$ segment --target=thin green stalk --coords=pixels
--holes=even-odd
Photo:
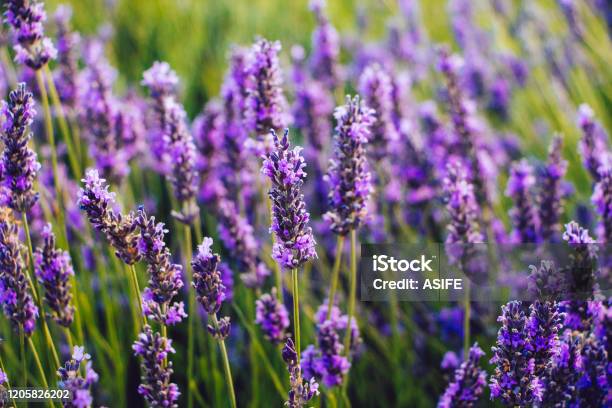
[[[297,354],[298,360],[298,364],[300,360],[301,351],[300,340],[300,330],[299,307],[299,300],[298,277],[298,272],[296,267],[292,271],[293,298],[293,307],[294,323],[295,343]]]
[[[134,291],[136,295],[138,304],[137,308],[142,319],[143,327],[146,323],[146,318],[143,313],[142,306],[142,299],[138,281],[135,265],[131,264],[130,267],[130,271],[131,283]],[[163,331],[162,334],[166,337]],[[164,324],[163,329],[166,328]]]
[[[463,323],[464,339],[463,344],[464,356],[464,360],[468,356],[470,345],[470,317],[471,313],[470,296],[470,283],[469,280],[466,284],[464,300],[464,318]]]
[[[7,373],[2,359],[0,356],[0,368],[5,374]],[[9,389],[10,391],[11,387],[10,382],[7,374],[6,383],[7,389]],[[17,408],[15,401],[13,399],[12,403],[13,407],[16,408]]]
[[[330,293],[329,292],[328,304],[327,319],[329,320],[331,316],[331,312],[334,305],[334,301],[335,293],[337,289],[340,268],[343,250],[344,244],[344,235],[338,235],[337,240],[335,253],[336,257],[334,263],[331,280]]]
[[[349,284],[350,290],[349,294],[348,315],[348,320],[345,338],[344,349],[350,359],[351,325],[354,314],[356,293],[356,231],[351,229],[350,250],[350,271]]]
[[[20,357],[22,364],[22,373],[23,387],[27,387],[28,381],[28,374],[26,361],[25,348],[25,336],[23,326],[21,325],[19,329],[20,352]]]
[[[28,337],[28,342],[32,352],[33,356],[41,377],[41,381],[42,385],[45,389],[49,388],[48,383],[46,379],[44,370],[40,359],[39,354],[31,338],[32,337]],[[51,407],[55,407],[55,404],[50,399],[49,404]]]
[[[230,395],[231,404],[233,408],[237,407],[236,399],[230,365],[227,351],[224,340],[220,338],[219,342],[219,346],[221,350],[226,380],[226,381]],[[215,327],[218,328],[219,326],[218,320],[216,314],[212,314],[211,318]]]
[[[8,77],[8,81],[12,89],[15,89],[17,86],[17,81],[15,69],[13,65],[10,60],[9,54],[5,45],[0,52],[0,60],[6,71],[7,77]]]
[[[63,327],[66,340],[68,344],[71,351],[73,350],[74,344],[70,330],[68,327]]]
[[[194,336],[196,309],[196,301],[194,292],[190,287],[189,294],[189,306],[188,329],[188,349],[187,372],[187,378],[188,384],[187,393],[188,407],[193,408],[193,387],[196,385],[193,379],[194,373]],[[192,245],[191,230],[190,226],[186,224],[184,227],[184,232],[185,246],[184,250],[187,275],[188,280],[187,284],[191,287],[192,277],[192,273],[190,263],[192,256]]]

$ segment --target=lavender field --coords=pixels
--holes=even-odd
[[[612,407],[612,78],[612,2],[604,0],[293,0],[72,0],[3,0],[0,42],[0,407],[442,407]],[[369,250],[435,244],[446,263],[461,272],[460,296],[417,299],[391,289],[375,302],[364,291]]]

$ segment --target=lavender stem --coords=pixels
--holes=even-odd
[[[130,271],[131,283],[135,292],[137,297],[138,309],[140,315],[142,318],[143,327],[147,323],[147,319],[142,309],[142,297],[138,281],[136,269],[134,264],[130,264]],[[165,328],[165,323],[162,327],[162,333],[163,337],[167,337],[165,333],[163,332]]]
[[[235,393],[229,360],[227,351],[224,340],[221,337],[219,340],[219,345],[222,355],[225,374],[227,384],[230,394],[231,403],[233,408],[236,408],[237,406]],[[219,329],[219,323],[216,314],[212,314],[211,318],[213,322],[215,328]]]
[[[298,276],[298,272],[297,268],[292,268],[293,304],[294,325],[295,345],[296,343],[297,361],[299,365],[300,359],[301,348],[300,345],[300,330],[299,307],[299,297]]]
[[[344,243],[344,235],[337,235],[336,251],[335,252],[336,256],[333,267],[332,274],[330,290],[328,301],[327,320],[330,320],[331,314],[334,304],[335,293],[337,289],[340,268]]]
[[[469,280],[466,280],[465,292],[464,297],[464,315],[463,326],[464,336],[463,341],[464,357],[466,360],[471,346],[470,339],[470,318],[471,313],[470,294],[470,284]]]
[[[350,251],[350,268],[349,285],[350,289],[349,296],[347,329],[348,327],[350,329],[354,313],[356,297],[356,270],[357,266],[356,255],[356,230],[351,228]],[[344,349],[347,354],[347,358],[350,358],[350,347],[352,330],[346,329]],[[348,382],[348,377],[345,384],[345,386]]]
[[[188,384],[187,391],[188,407],[193,408],[193,391],[194,383],[193,379],[194,339],[195,317],[197,313],[196,308],[196,302],[195,293],[193,290],[189,290],[188,337],[187,378]],[[193,279],[190,260],[192,259],[192,245],[191,228],[189,224],[185,224],[184,227],[185,246],[184,250],[186,266],[187,287],[191,287]]]

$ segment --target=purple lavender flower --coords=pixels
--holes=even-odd
[[[348,325],[348,314],[343,314],[338,306],[333,305],[328,319],[328,301],[326,300],[318,307],[314,320],[318,327],[322,325],[328,320],[330,321],[332,326],[341,337],[345,335]],[[355,354],[357,353],[360,345],[362,344],[363,340],[360,335],[360,332],[357,323],[355,319],[351,319],[351,326],[350,353]]]
[[[284,137],[280,140],[273,130],[274,149],[266,156],[261,171],[272,180],[272,187],[268,194],[272,202],[272,220],[271,231],[276,235],[277,239],[273,249],[273,258],[287,269],[297,268],[310,259],[316,257],[315,242],[312,231],[308,224],[310,218],[300,191],[306,176],[304,171],[305,163],[300,154],[301,148],[297,146],[291,150],[288,138],[288,130],[285,130]]]
[[[563,326],[564,316],[556,302],[544,302],[537,300],[529,306],[530,314],[526,323],[526,328],[529,339],[528,349],[530,354],[531,359],[529,363],[532,370],[531,374],[538,378],[539,382],[546,383],[550,362],[556,353],[559,346],[559,334]]]
[[[128,265],[132,265],[140,259],[140,255],[137,248],[137,236],[134,216],[131,212],[126,216],[116,210],[115,194],[108,191],[108,186],[105,179],[99,177],[98,171],[94,169],[87,169],[85,178],[81,180],[84,184],[83,188],[79,190],[78,197],[78,202],[80,207],[86,214],[90,222],[94,228],[104,234],[115,251],[116,256]]]
[[[486,385],[486,371],[479,367],[479,361],[485,354],[480,347],[476,343],[470,348],[467,360],[463,362],[455,372],[454,379],[448,386],[438,403],[438,408],[447,408],[472,407],[478,400],[482,394]]]
[[[582,132],[582,137],[579,143],[579,150],[583,158],[584,164],[594,181],[598,181],[600,177],[599,170],[603,162],[607,149],[606,143],[607,139],[607,135],[603,127],[595,120],[595,116],[593,111],[586,103],[579,106],[577,123]]]
[[[492,84],[489,91],[490,93],[488,106],[489,110],[498,115],[501,119],[506,120],[508,119],[511,99],[511,85],[504,75],[499,75]]]
[[[67,5],[59,5],[54,15],[55,23],[57,27],[57,40],[58,62],[54,77],[55,83],[58,91],[58,95],[64,107],[74,110],[77,106],[79,100],[78,95],[80,86],[79,65],[78,67],[80,38],[78,33],[71,31],[70,22],[72,15],[72,8]]]
[[[497,320],[503,324],[498,333],[496,346],[492,348],[494,355],[490,362],[496,366],[494,373],[490,379],[491,399],[498,399],[507,406],[529,406],[535,403],[541,402],[542,397],[541,380],[534,375],[535,361],[531,355],[528,330],[529,324],[525,314],[521,309],[521,303],[517,301],[512,301],[502,307],[502,315]]]
[[[344,347],[341,342],[335,323],[331,320],[327,320],[317,326],[317,347],[309,346],[304,352],[304,358],[302,361],[302,369],[305,374],[312,375],[314,378],[322,380],[326,387],[334,387],[342,384],[344,377],[349,370],[351,365],[347,357],[343,355],[343,351]]]
[[[8,205],[13,209],[20,212],[26,212],[35,204],[38,198],[38,193],[33,190],[34,181],[40,168],[36,153],[30,149],[28,144],[33,135],[27,130],[32,123],[35,113],[33,95],[28,92],[24,83],[20,83],[16,90],[10,92],[8,102],[2,101],[0,112],[3,122],[2,126],[1,139],[4,145],[1,162],[3,187],[7,190]]]
[[[370,129],[374,119],[372,110],[365,106],[357,95],[353,98],[347,97],[346,104],[337,108],[334,114],[338,122],[335,131],[334,158],[331,159],[326,179],[330,186],[328,198],[330,210],[323,216],[330,224],[334,232],[341,235],[346,235],[352,229],[356,229],[364,220],[367,214],[367,202],[372,191],[371,176],[367,166],[366,145],[369,139]]]
[[[78,346],[74,346],[74,350],[71,359],[65,362],[64,366],[59,368],[57,372],[59,379],[58,384],[59,388],[69,390],[72,398],[63,403],[63,407],[76,408],[87,408],[92,406],[93,402],[93,398],[91,394],[91,387],[98,382],[98,375],[92,368],[91,356],[84,352],[84,347]]]
[[[546,390],[542,399],[542,405],[554,407],[573,406],[577,403],[577,393],[576,384],[580,375],[581,370],[580,341],[580,336],[577,331],[573,333],[567,329],[560,338],[559,346],[554,351],[547,374]]]
[[[225,262],[221,262],[218,266],[219,271],[221,275],[222,284],[226,287],[225,293],[225,300],[231,303],[233,297],[234,281],[233,272],[229,265]]]
[[[128,172],[127,162],[118,144],[119,140],[116,130],[116,124],[118,108],[117,101],[112,93],[112,85],[116,76],[116,72],[109,64],[104,55],[103,44],[95,42],[89,45],[86,55],[87,68],[84,74],[84,81],[86,87],[81,99],[83,105],[82,109],[81,126],[85,131],[89,141],[91,154],[95,161],[97,167],[105,178],[118,185]]]
[[[256,316],[255,323],[260,325],[265,338],[274,344],[278,344],[284,341],[288,336],[287,330],[290,324],[288,312],[284,304],[278,301],[276,288],[273,288],[270,294],[263,294],[256,302]]]
[[[139,254],[147,265],[147,271],[149,275],[148,287],[143,292],[143,313],[149,318],[164,324],[171,325],[178,323],[186,316],[183,302],[172,302],[183,286],[182,275],[182,265],[171,263],[171,254],[164,241],[164,236],[167,231],[162,223],[156,223],[155,217],[149,217],[143,208],[139,208],[135,223],[140,230],[137,246]]]
[[[122,155],[126,162],[142,155],[146,148],[146,143],[145,139],[146,135],[144,108],[145,103],[135,92],[129,91],[127,95],[119,102],[115,120],[115,130],[121,149]]]
[[[33,301],[26,273],[26,268],[21,253],[24,248],[20,242],[18,235],[18,229],[11,211],[3,206],[0,210],[0,300],[5,314],[12,324],[15,330],[23,330],[27,336],[31,335],[35,328],[36,320],[38,316],[38,310]]]
[[[282,357],[287,366],[290,376],[290,381],[291,387],[288,400],[285,404],[290,408],[303,408],[315,396],[319,395],[318,387],[320,387],[313,377],[308,381],[303,378],[296,350],[292,339],[288,337],[282,350]]]
[[[142,85],[148,88],[152,98],[156,100],[169,96],[175,96],[179,81],[178,77],[167,62],[156,61],[148,70],[143,73]]]
[[[246,68],[247,76],[245,84],[247,92],[247,97],[245,103],[245,126],[260,140],[269,135],[270,130],[281,131],[287,124],[286,110],[287,104],[283,94],[282,87],[283,80],[278,57],[281,46],[278,41],[272,42],[260,37],[253,45],[250,52]]]
[[[600,179],[595,185],[594,192],[592,196],[592,201],[600,217],[600,222],[598,228],[598,236],[600,241],[608,243],[612,242],[612,163],[609,165],[602,165],[599,170]]]
[[[310,7],[316,18],[316,27],[312,34],[312,44],[313,48],[310,60],[310,68],[313,78],[323,83],[328,89],[332,89],[336,87],[340,80],[338,61],[340,51],[339,36],[337,32],[330,22],[324,10],[325,6],[325,0],[311,0]]]
[[[175,353],[171,340],[161,336],[158,332],[153,332],[150,326],[145,325],[137,340],[132,347],[136,356],[142,356],[141,371],[141,383],[138,388],[139,395],[142,395],[150,406],[155,406],[173,408],[178,408],[177,400],[180,394],[177,384],[171,382],[170,378],[173,373],[171,360],[164,364],[170,353]]]
[[[574,37],[578,40],[582,40],[584,31],[583,25],[578,12],[576,2],[573,0],[558,0],[557,2],[566,19],[570,31]]]
[[[512,165],[506,191],[506,195],[513,200],[513,208],[511,211],[511,216],[514,224],[513,239],[514,243],[531,243],[538,242],[539,218],[533,200],[533,194],[532,189],[535,184],[535,179],[532,168],[525,159]]]
[[[388,154],[388,150],[389,144],[397,140],[399,136],[393,123],[392,116],[393,107],[392,100],[392,84],[388,73],[379,64],[372,64],[365,69],[359,80],[359,87],[360,93],[368,107],[373,109],[374,120],[371,126],[371,135],[369,139],[371,147],[370,152],[375,161],[379,161]]]
[[[447,351],[443,356],[442,360],[440,364],[440,368],[445,371],[449,371],[453,372],[461,365],[461,360],[455,351]]]
[[[587,335],[585,334],[581,343],[580,355],[581,365],[581,374],[576,385],[578,396],[578,406],[599,407],[607,406],[607,402],[609,402],[609,392],[611,384],[609,379],[608,366],[610,360],[606,350],[605,345],[593,332]]]
[[[47,224],[42,231],[43,246],[37,248],[34,254],[34,269],[37,277],[45,289],[45,300],[51,311],[51,316],[55,322],[65,327],[69,327],[73,320],[74,316],[74,307],[71,303],[72,296],[70,280],[74,273],[71,262],[70,255],[65,251],[56,248],[56,240],[51,228],[51,224]]]
[[[563,160],[561,153],[562,141],[561,137],[555,137],[549,149],[548,160],[538,180],[539,193],[537,199],[539,211],[540,227],[540,235],[543,240],[557,242],[559,238],[561,228],[559,224],[563,208],[562,201],[564,195],[561,183],[563,178],[567,171],[567,161]]]
[[[44,4],[34,0],[11,0],[6,2],[5,21],[11,26],[16,43],[13,47],[15,54],[15,60],[21,64],[23,64],[34,70],[40,69],[50,60],[55,59],[57,55],[57,51],[49,38],[44,36],[44,24],[47,18],[44,8]]]
[[[221,239],[233,258],[237,261],[239,270],[241,271],[241,278],[247,287],[254,288],[261,288],[270,272],[260,260],[258,256],[259,249],[253,233],[253,228],[249,223],[247,219],[239,215],[234,203],[228,200],[222,200],[217,207],[219,220],[218,227],[220,240]]]

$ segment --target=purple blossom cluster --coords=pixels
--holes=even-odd
[[[438,403],[438,408],[471,407],[478,401],[485,389],[487,375],[485,370],[480,367],[480,360],[485,354],[476,343],[470,349],[466,360],[456,369],[453,380],[448,386]]]
[[[513,208],[510,214],[512,218],[514,227],[512,238],[515,243],[534,243],[539,241],[539,219],[534,200],[533,188],[536,182],[532,167],[524,160],[521,161],[512,165],[506,191],[506,195],[512,199],[513,203]]]
[[[319,386],[315,379],[311,377],[308,381],[303,377],[300,365],[298,361],[298,356],[292,339],[288,338],[286,341],[282,350],[282,357],[287,366],[290,377],[290,383],[291,387],[289,391],[289,397],[286,405],[290,408],[302,408],[306,406],[310,400],[319,395]]]
[[[612,242],[612,163],[600,166],[599,171],[600,180],[595,185],[592,201],[600,217],[600,221],[598,227],[597,234],[600,242]]]
[[[330,209],[324,216],[330,223],[332,229],[336,234],[345,235],[351,230],[357,229],[364,220],[367,214],[367,202],[372,191],[371,178],[367,163],[366,150],[370,134],[370,126],[374,123],[373,111],[364,104],[356,95],[354,98],[347,97],[346,104],[337,108],[335,112],[335,116],[338,123],[335,130],[334,142],[334,157],[331,159],[326,179],[330,187],[328,202]]]
[[[38,194],[33,187],[37,174],[40,169],[40,164],[37,160],[37,154],[28,146],[33,135],[28,131],[35,115],[33,95],[26,88],[25,83],[20,83],[17,88],[9,94],[8,102],[2,101],[0,112],[2,119],[2,131],[0,137],[4,147],[0,164],[4,191],[8,195],[5,199],[8,205],[13,209],[20,212],[26,212],[38,201]]]
[[[541,173],[538,178],[539,190],[537,197],[537,205],[540,224],[540,234],[543,241],[550,241],[557,242],[560,238],[561,227],[560,222],[563,209],[563,203],[564,193],[562,184],[562,180],[567,171],[568,163],[562,157],[562,139],[559,137],[555,137],[552,142],[548,154],[548,159]]]
[[[590,106],[586,104],[581,104],[578,110],[577,124],[583,134],[578,147],[585,166],[594,181],[598,181],[600,178],[599,172],[600,168],[605,161],[609,160],[607,157],[610,153],[606,144],[609,138],[601,124],[596,121],[594,113]]]
[[[325,12],[325,0],[311,0],[310,7],[316,18],[316,26],[312,34],[312,40],[313,50],[309,62],[310,66],[310,70],[314,79],[321,82],[327,89],[333,89],[339,84],[340,78],[340,69],[338,61],[340,52],[340,41],[339,34],[330,22]]]
[[[174,408],[178,407],[177,403],[180,393],[177,385],[171,382],[171,375],[173,374],[172,361],[167,361],[170,353],[176,353],[170,340],[153,331],[150,326],[145,325],[137,340],[132,347],[135,355],[142,357],[141,368],[141,383],[138,388],[139,395],[142,395],[150,406],[154,406]]]
[[[78,346],[74,346],[73,353],[70,360],[66,361],[64,365],[57,370],[57,374],[59,377],[58,384],[59,388],[69,390],[72,397],[63,403],[63,407],[74,408],[86,408],[91,407],[93,403],[93,399],[91,390],[92,386],[98,382],[99,377],[92,367],[91,356],[84,352],[84,347]]]
[[[79,89],[81,85],[81,78],[79,74],[80,42],[80,35],[71,30],[70,23],[72,16],[72,7],[65,5],[59,5],[54,15],[54,19],[57,30],[57,65],[54,75],[54,79],[57,89],[59,97],[64,107],[75,110],[79,101]]]
[[[256,303],[256,316],[255,323],[260,326],[265,338],[274,344],[278,344],[285,341],[288,336],[288,329],[290,324],[288,311],[283,303],[278,300],[276,288],[273,288],[271,293],[266,293],[260,296]]]
[[[5,315],[10,321],[16,332],[21,330],[28,336],[33,335],[39,311],[33,300],[31,290],[26,273],[26,267],[22,255],[23,248],[18,235],[18,228],[11,211],[5,207],[0,207],[0,299]]]
[[[15,60],[21,64],[23,64],[32,69],[38,70],[47,64],[48,61],[55,59],[57,55],[57,51],[49,38],[44,35],[44,24],[47,20],[47,16],[44,8],[44,4],[35,0],[10,0],[5,3],[6,10],[4,14],[5,20],[10,26],[15,37],[15,42],[13,48],[15,52]]]
[[[37,248],[34,254],[34,268],[36,276],[43,286],[45,290],[45,300],[50,309],[53,320],[64,327],[69,327],[73,321],[75,308],[72,304],[71,282],[70,281],[74,273],[70,256],[68,252],[57,249],[55,236],[52,231],[51,224],[47,224],[43,229],[42,234],[43,245]]]
[[[308,225],[310,218],[306,208],[301,190],[306,174],[304,170],[305,165],[300,146],[290,149],[287,129],[281,140],[273,131],[274,148],[265,158],[261,172],[271,179],[272,185],[268,195],[272,201],[272,220],[271,231],[277,236],[277,241],[274,245],[272,255],[275,260],[285,268],[290,269],[297,268],[310,259],[316,257],[315,242],[311,229]]]
[[[142,303],[143,314],[148,318],[167,325],[173,325],[179,323],[186,315],[183,302],[173,301],[183,286],[182,273],[182,266],[171,262],[171,254],[164,241],[164,237],[167,231],[163,223],[157,223],[154,217],[147,215],[144,209],[140,208],[134,222],[140,231],[137,241],[137,247],[139,255],[146,264],[149,276],[148,287],[143,290]]]

